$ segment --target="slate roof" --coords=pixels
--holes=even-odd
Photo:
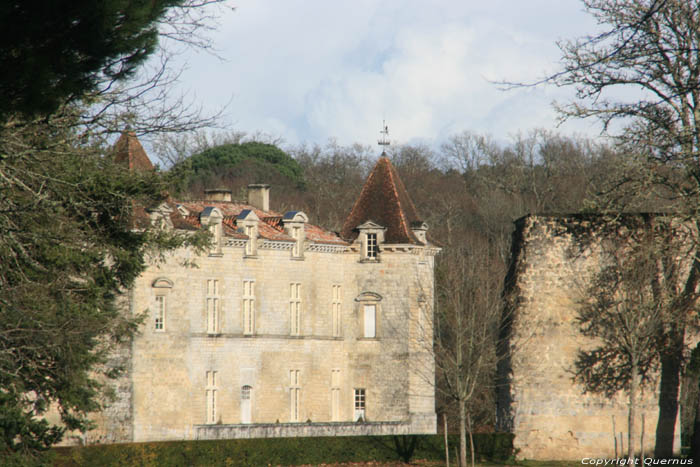
[[[154,170],[154,167],[134,132],[128,131],[124,131],[115,145],[115,162],[127,165],[130,170],[143,171]]]
[[[342,228],[341,237],[348,241],[354,241],[360,232],[356,228],[367,221],[371,221],[386,228],[384,242],[390,244],[423,244],[413,233],[410,227],[421,222],[415,207],[394,167],[386,156],[382,155],[369,175],[361,192]]]

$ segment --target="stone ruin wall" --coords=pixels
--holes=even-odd
[[[594,342],[580,334],[575,322],[578,297],[585,288],[583,280],[599,267],[599,255],[595,243],[581,251],[576,227],[587,227],[585,217],[566,217],[527,216],[516,222],[511,270],[506,281],[506,296],[505,325],[501,335],[500,350],[508,356],[499,366],[498,417],[499,429],[515,433],[514,443],[519,458],[538,459],[580,460],[586,457],[613,458],[616,454],[622,457],[627,445],[627,401],[623,393],[612,400],[600,395],[584,395],[582,387],[573,383],[572,376],[577,351]],[[658,376],[655,391],[647,390],[641,397],[637,425],[640,432],[641,415],[644,415],[644,453],[653,454],[658,413]],[[680,424],[677,420],[674,444],[675,452],[680,448]]]

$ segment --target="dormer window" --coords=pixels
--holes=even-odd
[[[151,224],[155,227],[162,230],[173,230],[173,225],[170,216],[173,210],[167,203],[163,203],[158,206],[154,208],[146,210],[149,214],[151,220]]]
[[[367,259],[371,259],[376,260],[378,256],[378,252],[377,235],[376,233],[368,233],[366,243],[366,255]]]
[[[255,257],[257,253],[258,224],[259,220],[258,216],[251,210],[247,209],[242,211],[237,217],[237,224],[248,238],[245,247],[245,257]]]
[[[254,226],[245,226],[245,234],[250,238],[246,244],[245,248],[245,252],[247,256],[251,256],[255,254],[254,250],[254,246],[256,235]]]
[[[282,220],[284,227],[285,233],[294,239],[295,242],[292,249],[292,258],[299,259],[303,259],[305,242],[305,225],[309,220],[307,215],[300,211],[290,211],[285,213]]]
[[[361,250],[361,262],[376,262],[380,261],[380,245],[384,240],[384,234],[386,230],[384,227],[371,221],[368,221],[357,227],[360,233],[358,239],[361,245],[360,252]]]
[[[411,229],[416,238],[422,243],[425,244],[427,243],[426,233],[428,229],[428,225],[424,222],[419,220],[411,223]]]
[[[300,235],[301,228],[299,227],[293,227],[292,230],[292,236],[295,240],[296,241],[294,245],[292,254],[296,257],[300,256],[300,250],[301,250],[299,242],[301,234]]]
[[[200,221],[202,225],[207,227],[213,236],[211,244],[210,256],[221,256],[222,252],[223,216],[220,210],[214,207],[206,207],[200,215]]]

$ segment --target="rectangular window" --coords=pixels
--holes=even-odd
[[[300,250],[301,252],[300,245],[301,229],[298,227],[293,227],[292,230],[292,236],[296,241],[294,244],[292,253],[294,257],[299,257],[300,255]]]
[[[154,331],[164,331],[165,315],[165,296],[160,295],[155,297],[156,304],[154,326]]]
[[[376,305],[364,305],[364,338],[376,338]]]
[[[216,389],[217,381],[217,371],[206,371],[206,423],[211,424],[216,423],[217,409],[217,387]]]
[[[366,401],[364,388],[358,388],[354,390],[354,420],[356,421],[360,419],[365,420]]]
[[[302,310],[301,305],[301,283],[290,283],[290,335],[301,335],[301,314]]]
[[[340,376],[340,369],[335,369],[331,371],[331,421],[340,421],[340,387],[341,383]]]
[[[293,422],[298,422],[300,417],[300,370],[290,370],[290,420]]]
[[[210,254],[215,255],[220,255],[222,251],[221,245],[222,245],[222,223],[217,223],[210,227],[213,235]]]
[[[255,230],[254,226],[245,226],[245,233],[249,238],[246,243],[245,250],[245,255],[252,256],[255,252],[254,243],[256,240]]]
[[[332,334],[335,338],[341,336],[341,293],[341,285],[332,285]]]
[[[255,297],[254,290],[255,282],[251,280],[243,282],[243,332],[247,335],[251,335],[255,333]]]
[[[207,281],[207,295],[206,299],[207,319],[207,332],[210,334],[215,334],[219,332],[219,305],[220,307],[219,298],[219,281],[217,280],[211,279]]]
[[[367,236],[366,253],[366,257],[370,259],[376,259],[378,254],[377,235],[376,233],[368,233]]]

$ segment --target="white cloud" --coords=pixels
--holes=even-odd
[[[433,139],[466,129],[491,132],[497,137],[538,126],[553,128],[556,119],[549,103],[554,99],[567,99],[567,92],[557,89],[520,89],[504,93],[488,80],[533,80],[556,68],[558,52],[553,42],[560,37],[582,34],[593,24],[581,12],[577,0],[532,0],[528,2],[497,0],[486,2],[365,0],[352,2],[247,0],[236,2],[237,11],[227,16],[215,42],[228,61],[223,63],[201,54],[188,57],[189,67],[183,85],[194,90],[205,106],[213,108],[234,96],[228,113],[234,129],[280,134],[289,142],[322,142],[334,136],[341,143],[375,143],[382,118],[387,118],[393,140]]]

